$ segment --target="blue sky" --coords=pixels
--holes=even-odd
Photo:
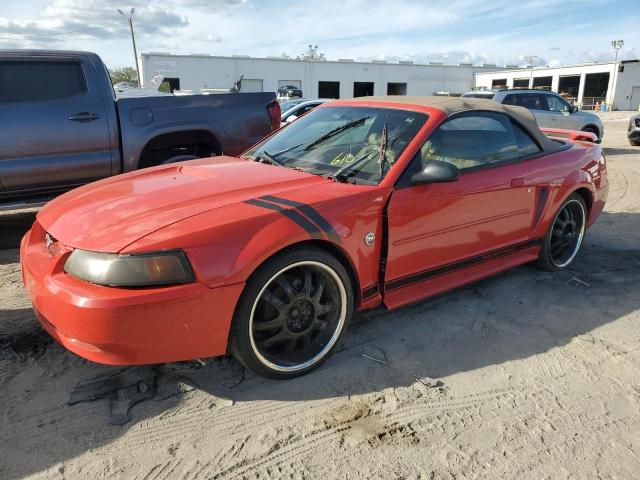
[[[128,27],[116,9],[135,7],[134,22],[139,52],[204,53],[215,55],[243,54],[257,56],[288,54],[294,56],[303,52],[308,44],[317,44],[330,60],[339,58],[429,61],[488,63],[523,65],[525,55],[535,55],[539,65],[558,65],[592,61],[605,61],[613,59],[612,39],[624,39],[625,44],[619,56],[627,59],[640,57],[640,0],[529,0],[511,1],[491,0],[371,1],[361,0],[288,1],[264,0],[24,0],[0,0],[0,48],[51,48],[84,49],[98,52],[110,67],[133,65]]]

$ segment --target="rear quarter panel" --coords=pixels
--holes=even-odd
[[[608,182],[605,162],[602,153],[601,147],[597,144],[586,142],[569,142],[571,148],[525,162],[528,173],[535,182],[537,189],[548,189],[549,193],[538,222],[533,226],[532,237],[540,237],[545,235],[559,208],[566,198],[578,190],[588,193],[589,216],[588,221],[589,226],[595,221],[601,212],[605,202],[608,190]]]

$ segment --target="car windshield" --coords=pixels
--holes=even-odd
[[[339,181],[347,181],[353,183],[376,184],[380,182],[427,120],[427,114],[405,110],[365,107],[336,106],[315,109],[248,151],[243,156],[266,162],[299,169],[310,173],[327,176]]]

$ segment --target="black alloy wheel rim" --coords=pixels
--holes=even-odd
[[[343,287],[334,271],[321,264],[313,262],[303,262],[294,267],[278,273],[265,286],[255,304],[252,313],[251,330],[252,342],[258,356],[273,368],[285,370],[299,370],[312,365],[324,356],[335,342],[344,322],[344,311],[343,304],[346,300]]]
[[[584,232],[585,222],[584,208],[580,202],[575,200],[566,203],[559,212],[554,222],[549,242],[549,248],[551,261],[558,267],[563,267],[569,264],[573,259],[577,253],[581,244]]]

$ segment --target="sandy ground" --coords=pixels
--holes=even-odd
[[[612,185],[606,212],[589,232],[582,252],[571,270],[553,275],[525,266],[474,285],[393,313],[373,312],[356,320],[342,348],[318,372],[290,382],[267,381],[244,372],[233,360],[213,360],[201,367],[187,363],[166,366],[158,384],[162,394],[131,409],[132,421],[122,427],[108,424],[107,400],[66,406],[69,391],[80,381],[114,369],[90,364],[51,342],[37,327],[21,284],[17,249],[0,250],[0,479],[35,478],[74,479],[359,478],[407,479],[524,478],[624,479],[640,476],[640,181],[640,148],[629,147],[624,134],[628,114],[604,115],[607,131],[605,141]],[[20,220],[0,218],[4,242],[11,242],[31,217],[27,215]],[[190,376],[200,388],[189,387],[179,375]]]

